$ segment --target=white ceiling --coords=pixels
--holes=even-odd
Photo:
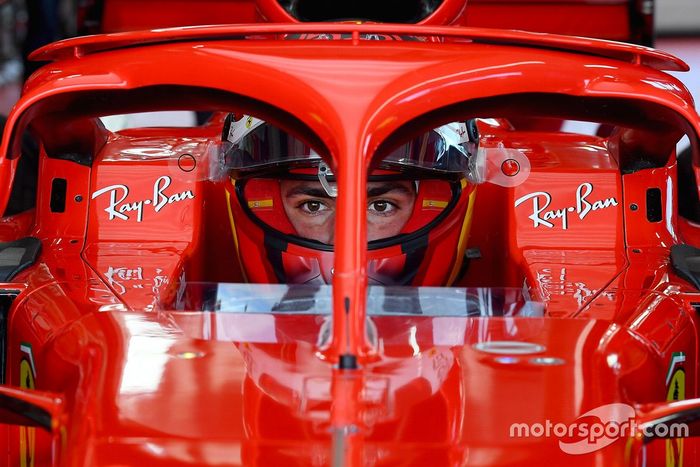
[[[700,34],[700,0],[656,0],[655,23],[657,34]]]

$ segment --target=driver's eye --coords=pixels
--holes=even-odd
[[[376,215],[382,215],[386,216],[393,215],[397,209],[397,206],[393,203],[389,201],[385,200],[376,200],[369,203],[368,207],[368,211]]]
[[[303,202],[302,209],[303,209],[308,212],[313,213],[319,212],[322,208],[323,206],[321,202],[317,201],[308,201],[304,203]]]
[[[387,210],[389,206],[389,204],[385,201],[377,201],[373,203],[372,204],[375,210],[379,212],[383,212]]]

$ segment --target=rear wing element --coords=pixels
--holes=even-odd
[[[35,51],[30,55],[30,59],[40,61],[54,61],[125,48],[179,42],[253,39],[263,36],[280,36],[294,34],[326,33],[344,35],[355,43],[372,34],[411,36],[448,42],[457,41],[533,47],[573,52],[614,59],[627,63],[643,65],[662,71],[688,71],[689,67],[684,61],[670,54],[643,46],[596,39],[519,31],[473,28],[378,24],[352,24],[307,23],[299,24],[221,25],[119,33],[97,36],[79,37],[50,44]]]

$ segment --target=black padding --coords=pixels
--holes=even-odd
[[[230,130],[233,121],[233,114],[229,113],[225,118],[222,133],[221,140],[224,141],[228,141],[228,138]]]
[[[477,143],[479,139],[479,133],[476,121],[476,119],[474,118],[467,121],[466,124],[469,141]]]
[[[32,237],[26,237],[16,241],[0,243],[0,282],[8,282],[18,273],[33,264],[38,256],[41,249],[41,243],[39,239]]]
[[[663,218],[662,199],[661,190],[658,188],[648,188],[646,194],[646,210],[647,220],[652,223],[661,222]]]
[[[64,160],[76,163],[87,167],[91,167],[93,162],[93,154],[89,152],[83,151],[61,151],[59,152],[55,152],[47,153],[48,157],[53,159]]]
[[[680,216],[697,223],[700,222],[700,200],[693,167],[691,147],[688,147],[678,155],[677,177],[678,209]]]
[[[20,213],[35,208],[38,176],[39,156],[39,147],[36,141],[31,136],[29,132],[25,132],[22,138],[21,151],[21,156],[18,161],[7,206],[3,215],[8,216]],[[0,134],[1,136],[6,122],[6,117],[0,115]]]
[[[700,291],[700,249],[694,247],[689,245],[681,244],[671,246],[671,263],[673,268],[678,275],[693,284]]]
[[[67,180],[63,178],[54,178],[52,181],[52,185],[50,199],[50,208],[51,212],[57,213],[61,213],[65,212],[66,202],[67,184]]]

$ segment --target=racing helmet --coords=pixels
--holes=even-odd
[[[230,222],[236,250],[245,280],[256,283],[331,283],[333,272],[333,238],[319,238],[302,232],[294,218],[293,209],[302,209],[289,202],[290,186],[302,186],[302,191],[317,200],[303,208],[308,215],[315,215],[323,204],[333,204],[337,194],[334,175],[330,167],[314,149],[288,132],[254,117],[229,114],[225,121],[222,138],[224,142],[224,165],[227,175],[225,184]],[[371,198],[373,191],[399,190],[404,192],[403,221],[387,236],[372,234],[368,225],[368,276],[370,284],[442,286],[454,283],[460,275],[471,222],[479,165],[476,160],[477,129],[474,121],[449,123],[422,134],[396,148],[371,167],[368,178],[368,209],[381,224],[385,212],[399,210],[380,198]]]

